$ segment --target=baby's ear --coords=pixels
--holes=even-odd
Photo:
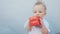
[[[45,16],[46,14],[46,10],[44,14]]]

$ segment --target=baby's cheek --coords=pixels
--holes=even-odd
[[[41,14],[38,16],[42,17],[45,15]]]
[[[34,13],[35,16],[38,14]]]

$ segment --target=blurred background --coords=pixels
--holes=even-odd
[[[37,0],[0,0],[0,34],[28,34],[28,32],[24,29],[24,25],[26,21],[29,16],[33,15],[32,10],[33,10],[33,6],[36,1]],[[42,1],[46,4],[47,8],[47,13],[46,18],[50,25],[51,32],[55,33],[56,34],[60,33],[60,0],[44,0]]]

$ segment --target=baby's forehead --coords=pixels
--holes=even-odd
[[[42,4],[40,5],[36,5],[32,8],[35,10],[41,10],[39,9],[44,10],[45,10],[45,8]]]

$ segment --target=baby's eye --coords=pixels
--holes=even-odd
[[[37,11],[34,11],[34,13],[37,13]]]
[[[42,11],[39,11],[39,13],[42,13]]]

